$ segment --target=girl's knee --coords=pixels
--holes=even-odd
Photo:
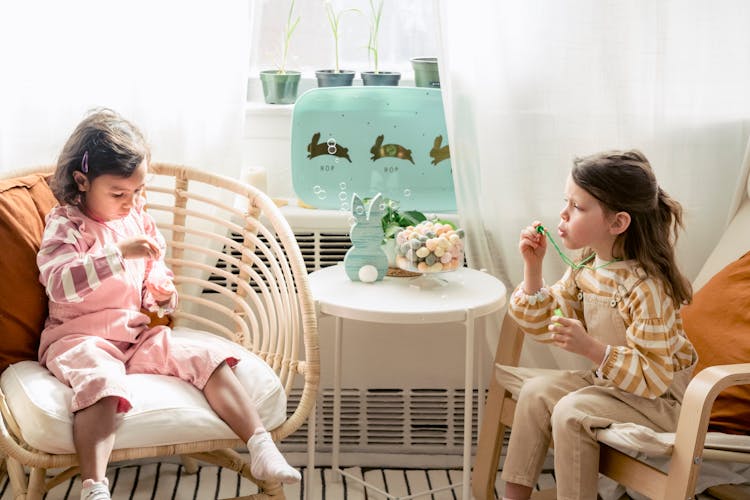
[[[582,399],[575,393],[570,393],[559,400],[552,410],[551,419],[552,429],[558,429],[569,428],[572,426],[580,426],[582,421],[586,414],[582,409],[583,403]]]
[[[531,378],[525,381],[520,390],[517,400],[517,407],[523,407],[534,408],[536,412],[546,408],[550,405],[549,398],[544,395],[549,393],[550,388],[555,386],[557,379],[553,376],[543,375]]]

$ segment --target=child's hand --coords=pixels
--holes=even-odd
[[[555,345],[567,351],[575,353],[586,357],[597,363],[601,363],[606,351],[606,346],[588,334],[581,321],[562,316],[560,310],[556,308],[555,315],[551,317],[552,323],[548,326],[548,330],[552,333],[552,339]]]
[[[545,235],[538,232],[537,228],[542,222],[536,221],[530,226],[528,226],[521,231],[519,246],[519,250],[523,258],[527,265],[540,265],[546,252],[547,244],[547,239]]]
[[[117,245],[125,259],[147,258],[157,260],[160,256],[160,249],[156,242],[150,237],[145,235],[141,235],[121,241]]]
[[[163,278],[156,281],[150,280],[146,281],[146,287],[153,297],[155,301],[161,305],[163,305],[169,302],[176,291],[173,281],[169,277],[165,276]]]

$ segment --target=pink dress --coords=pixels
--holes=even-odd
[[[160,308],[147,288],[148,283],[159,286],[172,276],[163,259],[165,243],[153,220],[143,209],[142,199],[128,216],[120,220],[101,222],[88,217],[75,206],[60,206],[53,208],[46,218],[46,226],[37,260],[40,271],[40,281],[45,286],[49,301],[49,315],[42,333],[39,350],[40,363],[45,366],[61,381],[71,386],[74,392],[72,412],[83,409],[105,397],[114,396],[119,398],[118,411],[125,412],[130,408],[127,373],[149,373],[176,376],[202,390],[213,371],[226,360],[232,367],[238,360],[222,347],[209,348],[186,339],[172,337],[170,328],[163,326],[148,328],[149,317],[140,312],[142,307],[153,312]],[[144,234],[152,237],[162,249],[162,256],[157,260],[141,259],[124,259],[115,245],[119,241]],[[170,313],[177,304],[176,292],[165,309]]]

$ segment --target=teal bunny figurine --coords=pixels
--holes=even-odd
[[[381,194],[379,193],[366,205],[357,194],[353,194],[352,201],[352,211],[355,221],[350,230],[351,247],[347,252],[344,259],[344,267],[349,278],[353,281],[373,282],[381,280],[385,277],[388,267],[388,259],[381,246],[383,235],[381,219],[385,211]]]

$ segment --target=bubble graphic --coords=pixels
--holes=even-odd
[[[318,198],[322,200],[326,199],[327,197],[327,192],[323,189],[321,189],[317,194]]]
[[[342,192],[339,193],[338,197],[340,201],[345,202],[348,200],[348,193],[342,191]]]
[[[347,186],[348,185],[344,182],[342,182],[339,184],[339,188],[343,191],[346,190]]]
[[[322,189],[320,185],[315,185],[313,188],[313,193],[317,195],[318,194],[322,191]]]
[[[332,155],[336,153],[337,149],[335,145],[329,145],[327,149],[328,153]]]
[[[332,137],[327,140],[327,144],[330,148],[330,146],[334,146],[336,145],[336,141],[335,138]]]
[[[404,189],[403,193],[404,197],[410,197],[412,193],[410,189],[406,188],[408,189]]]
[[[364,208],[360,205],[355,208],[355,213],[358,215],[363,215],[364,213]]]
[[[344,212],[348,212],[349,208],[349,207],[348,203],[344,202],[343,201],[340,205],[340,210]]]

